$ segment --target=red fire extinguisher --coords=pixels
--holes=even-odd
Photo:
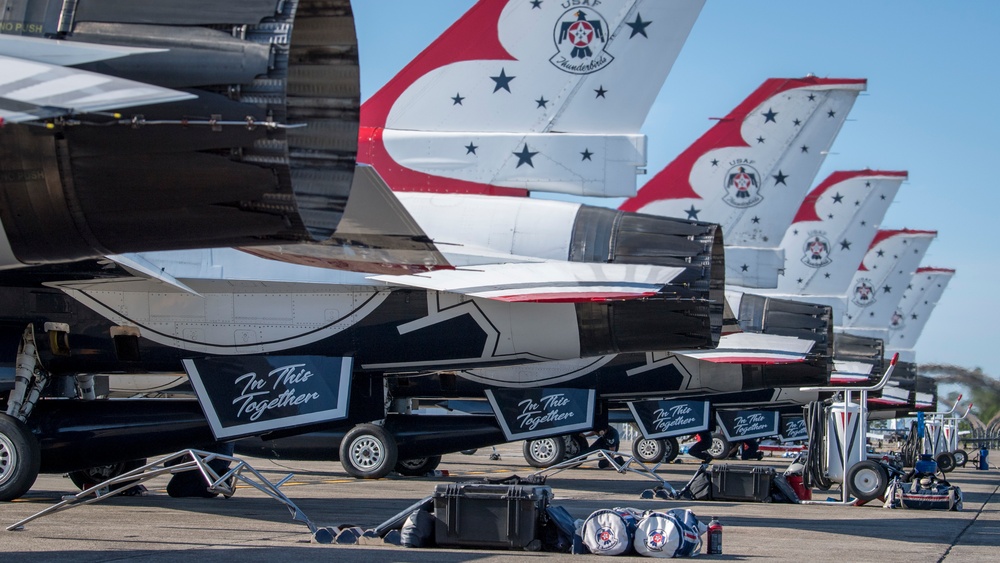
[[[722,537],[723,527],[717,517],[713,516],[708,526],[707,535],[708,535],[707,550],[707,554],[722,554]]]

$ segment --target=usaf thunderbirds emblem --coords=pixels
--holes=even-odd
[[[604,68],[613,61],[613,57],[605,51],[611,30],[602,16],[592,8],[573,8],[564,13],[557,22],[554,28],[554,39],[557,52],[550,58],[550,62],[564,71],[575,74],[589,74]]]
[[[750,165],[753,161],[745,160],[732,161],[730,170],[726,174],[724,187],[727,193],[723,200],[731,206],[739,208],[747,208],[755,205],[763,199],[760,193],[760,175],[757,170]]]
[[[870,279],[863,278],[858,281],[853,290],[851,299],[853,303],[861,307],[865,307],[875,302],[875,297],[876,297],[873,284]]]
[[[830,250],[830,245],[823,232],[817,231],[809,232],[809,237],[802,248],[804,253],[801,259],[802,263],[810,267],[819,268],[831,263]]]

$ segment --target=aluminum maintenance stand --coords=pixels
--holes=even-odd
[[[831,481],[841,483],[841,501],[821,501],[803,500],[802,504],[840,505],[846,506],[853,503],[850,496],[846,477],[850,468],[865,458],[865,444],[867,433],[867,405],[868,393],[881,390],[889,380],[897,362],[899,354],[895,353],[882,377],[877,383],[871,386],[839,387],[804,387],[803,391],[843,392],[844,403],[834,403],[829,407],[826,419],[828,427],[832,426],[835,430],[834,434],[839,438],[839,443],[831,440],[830,431],[826,432],[825,448],[827,453],[824,464],[826,475]],[[835,446],[840,450],[839,467],[830,465],[832,458],[830,454]],[[851,403],[853,392],[858,392],[858,404]],[[822,445],[809,443],[809,449],[818,448]]]

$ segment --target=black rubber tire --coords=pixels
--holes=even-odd
[[[665,446],[662,439],[648,439],[639,437],[632,442],[632,452],[634,457],[643,463],[654,464],[661,462],[665,455]]]
[[[956,457],[950,452],[941,452],[935,458],[938,468],[943,473],[950,473],[956,466]]]
[[[556,436],[524,441],[523,454],[528,464],[537,468],[546,468],[561,462],[565,457],[565,442],[562,436]]]
[[[586,438],[578,434],[574,434],[570,435],[565,435],[564,438],[566,449],[565,448],[564,461],[578,456],[589,447],[589,443]]]
[[[968,452],[962,449],[959,449],[952,452],[957,467],[965,467],[965,466],[969,459],[969,455]]]
[[[671,463],[676,459],[680,452],[680,448],[679,443],[676,437],[667,437],[669,438],[660,439],[664,447],[664,455],[660,463]]]
[[[719,432],[715,432],[711,434],[712,438],[712,443],[707,452],[714,459],[727,459],[732,453],[733,447],[725,436]]]
[[[422,476],[436,469],[440,464],[443,456],[429,456],[429,457],[398,461],[395,466],[395,471],[400,474],[406,476]]]
[[[865,502],[870,501],[883,496],[888,485],[888,477],[884,468],[877,462],[870,460],[862,460],[851,467],[846,476],[845,482],[850,493],[856,498]]]
[[[479,450],[477,449],[465,449],[467,450],[462,450],[459,452],[463,455],[473,455]]]
[[[341,443],[339,452],[341,462],[346,472],[355,478],[366,479],[378,479],[384,477],[395,468],[398,460],[398,453],[396,441],[390,433],[382,427],[372,424],[359,424],[346,433]]]
[[[140,460],[133,460],[111,465],[93,467],[88,469],[73,471],[68,474],[69,478],[81,491],[97,485],[107,480],[118,476],[143,466],[148,462],[145,458]],[[129,487],[135,484],[135,480],[118,484],[112,489],[116,490]]]
[[[19,498],[31,488],[39,473],[41,453],[38,441],[25,424],[17,419],[5,414],[0,414],[0,501],[10,501]]]

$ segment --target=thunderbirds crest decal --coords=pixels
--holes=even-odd
[[[553,30],[555,44],[557,51],[550,59],[551,63],[565,72],[576,74],[590,74],[608,66],[614,59],[606,50],[611,30],[602,15],[592,8],[577,7],[566,11],[558,20]]]
[[[865,278],[859,279],[854,288],[852,294],[852,302],[860,307],[865,307],[875,302],[876,296],[872,280]]]
[[[803,247],[803,255],[801,259],[802,263],[810,267],[819,268],[827,265],[833,261],[830,255],[830,244],[823,231],[814,231],[809,233],[809,237],[806,241]]]
[[[755,161],[744,159],[738,159],[731,162],[731,167],[725,176],[725,188],[727,195],[723,197],[723,201],[733,207],[742,208],[752,207],[762,201],[763,197],[760,193],[760,173],[751,165]]]

